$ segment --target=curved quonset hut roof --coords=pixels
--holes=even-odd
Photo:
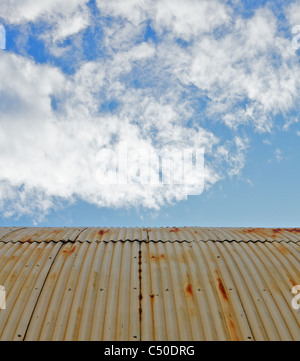
[[[174,228],[0,228],[0,285],[4,286],[6,295],[5,309],[0,310],[0,340],[216,340],[300,340],[300,311],[293,302],[295,286],[300,285],[300,229],[285,229],[172,227]]]

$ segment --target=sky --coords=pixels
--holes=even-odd
[[[300,131],[300,1],[185,0],[1,0],[0,21],[0,226],[119,226],[130,226],[299,227]],[[192,168],[185,167],[182,155],[187,150],[192,151]],[[150,182],[149,173],[158,176],[158,182]],[[200,158],[203,162],[200,173],[195,170]],[[195,156],[200,149],[203,158]]]

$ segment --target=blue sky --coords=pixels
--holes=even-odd
[[[0,226],[225,226],[290,227],[299,226],[300,130],[299,123],[300,77],[298,41],[300,49],[300,1],[136,0],[46,0],[40,3],[34,0],[14,1],[2,0],[0,20],[6,31],[6,48],[0,51]],[[153,186],[139,180],[136,171],[141,163],[145,166],[148,153],[161,154],[166,148],[172,153],[186,149],[203,149],[205,161],[203,176],[205,186],[201,194],[191,196],[193,189],[185,184],[161,184]],[[118,152],[120,144],[127,144],[130,172],[127,185],[114,185],[111,181],[102,182],[113,174],[112,162],[108,155]]]

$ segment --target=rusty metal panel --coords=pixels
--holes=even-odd
[[[84,228],[57,228],[53,227],[43,228],[33,227],[31,228],[24,228],[11,232],[2,238],[0,242],[19,242],[21,243],[46,242],[75,241],[78,235],[82,232]]]
[[[142,254],[141,277],[142,303],[141,340],[300,340],[300,312],[293,309],[291,305],[293,285],[300,284],[300,263],[299,246],[291,243],[284,244],[276,242],[271,243],[235,242],[210,242],[184,243],[142,243],[141,248]]]
[[[87,241],[88,242],[107,242],[130,241],[147,241],[147,229],[143,228],[116,228],[99,227],[95,228],[88,228],[81,232],[77,237],[76,241],[83,242]]]
[[[7,310],[0,310],[0,340],[202,340],[300,340],[300,311],[292,308],[292,287],[300,284],[300,272],[299,233],[297,229],[262,229],[232,228],[170,227],[163,228],[50,228],[3,229],[4,236],[0,242],[0,285],[5,287],[7,294]]]
[[[0,230],[0,241],[6,236],[10,234],[15,231],[20,229],[20,227],[1,227]]]
[[[5,242],[48,242],[52,241],[57,242],[61,241],[98,242],[138,241],[147,242],[184,242],[219,241],[254,242],[259,241],[264,242],[266,241],[271,242],[275,241],[300,243],[300,229],[296,228],[289,229],[287,228],[276,229],[264,228],[220,228],[189,227],[145,228],[109,228],[105,227],[85,228],[56,228],[50,227],[48,228],[0,228],[0,241]]]
[[[33,314],[26,336],[25,340],[140,340],[139,315],[139,280],[138,276],[139,244],[130,242],[104,243],[77,242],[73,244],[65,244],[59,252],[47,278]]]
[[[6,310],[0,310],[0,340],[23,340],[32,315],[33,310],[38,299],[49,270],[61,245],[61,244],[52,242],[48,243],[43,242],[39,243],[6,243],[0,242],[0,284],[5,287],[6,293]]]
[[[245,228],[241,229],[239,233],[245,235],[248,239],[249,240],[255,240],[255,239],[259,240],[274,241],[272,240],[279,241],[292,241],[299,242],[300,240],[300,228]]]
[[[169,227],[165,228],[147,228],[148,237],[148,241],[153,242],[180,242],[187,241],[185,242],[214,241],[235,241],[239,242],[258,241],[264,242],[265,241],[271,242],[275,241],[290,242],[300,242],[300,229],[296,228],[280,228],[276,229],[264,228],[227,228],[221,227],[217,228],[209,227],[211,228],[199,227]]]

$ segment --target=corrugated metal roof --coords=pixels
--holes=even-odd
[[[206,340],[300,340],[300,310],[294,310],[291,304],[293,298],[292,287],[300,284],[300,234],[298,229],[271,229],[175,227],[165,228],[0,228],[0,284],[6,288],[6,310],[0,310],[0,340]]]
[[[0,227],[0,240],[4,238],[6,235],[11,234],[15,231],[21,228],[15,227]]]
[[[0,230],[0,241],[5,243],[10,242],[32,243],[35,242],[50,242],[52,241],[57,242],[64,241],[62,242],[70,241],[70,242],[74,241],[77,237],[85,228],[58,228],[50,227],[48,228],[26,228],[14,229],[10,231],[8,229],[2,234]]]
[[[300,242],[300,228],[283,228],[279,229],[263,228],[212,228],[197,227],[137,228],[105,228],[70,228],[66,227],[62,228],[56,228],[52,227],[46,228],[0,228],[0,241],[5,243],[10,242],[64,242],[68,241],[89,242],[97,242],[101,241],[105,242],[132,241],[155,242],[177,242],[218,241],[226,241],[247,242],[266,241],[271,242],[275,241],[282,242]]]

